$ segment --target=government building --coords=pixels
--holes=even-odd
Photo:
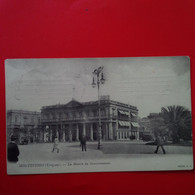
[[[73,99],[66,104],[61,104],[46,106],[42,107],[41,112],[41,124],[40,141],[45,142],[52,142],[56,136],[60,142],[66,142],[79,141],[82,135],[86,135],[89,141],[94,141],[98,139],[98,124],[99,118],[98,105],[98,101],[80,102]],[[135,139],[139,139],[138,111],[137,107],[119,102],[110,100],[109,96],[102,96],[100,99],[101,126],[102,140],[118,140]]]

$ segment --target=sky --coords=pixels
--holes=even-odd
[[[100,91],[101,95],[110,95],[110,99],[138,107],[140,117],[145,117],[152,113],[156,113],[160,112],[162,107],[173,105],[181,105],[191,110],[190,68],[190,59],[187,57],[144,57],[140,58],[82,58],[50,59],[9,59],[5,61],[6,85],[6,109],[17,109],[35,111],[40,111],[41,107],[51,105],[68,103],[73,98],[80,102],[93,101],[98,99],[97,87],[93,88],[92,85],[93,71],[103,65],[103,72],[106,80],[104,84],[100,86]]]

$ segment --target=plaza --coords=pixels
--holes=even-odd
[[[55,152],[52,152],[53,147],[53,143],[35,143],[27,145],[19,145],[20,154],[18,163],[7,163],[7,168],[8,174],[32,174],[55,173],[66,173],[89,172],[131,171],[146,171],[187,170],[193,170],[193,163],[192,146],[178,146],[166,145],[165,148],[167,154],[165,156],[160,150],[158,154],[154,154],[155,145],[145,145],[145,142],[137,141],[130,142],[128,141],[103,141],[101,150],[97,150],[97,142],[87,142],[87,151],[82,151],[79,142],[71,142],[59,143],[59,153]]]
[[[52,152],[53,147],[53,143],[41,143],[25,145],[19,145],[20,155],[19,157],[20,161],[36,161],[64,161],[68,160],[89,159],[100,159],[109,158],[113,159],[118,157],[131,158],[134,156],[140,156],[144,157],[149,156],[155,157],[161,156],[162,153],[159,149],[159,154],[154,154],[154,149],[155,151],[156,146],[152,145],[145,145],[145,142],[139,141],[133,141],[131,142],[127,141],[125,142],[114,141],[110,142],[103,142],[102,150],[97,150],[97,142],[87,142],[87,152],[82,152],[79,142],[63,143],[59,143],[59,147],[60,153]],[[164,145],[167,154],[165,154],[169,156],[173,155],[192,154],[192,147],[186,146],[180,146]]]

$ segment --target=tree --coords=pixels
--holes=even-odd
[[[176,143],[180,141],[180,139],[187,140],[191,140],[192,138],[191,134],[192,132],[192,122],[191,113],[189,110],[182,106],[177,106],[173,105],[175,106],[162,107],[161,109],[161,113],[164,120],[164,123],[166,127],[169,131],[172,138],[173,143]]]

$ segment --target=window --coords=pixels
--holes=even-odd
[[[75,118],[76,118],[76,113],[74,112],[72,112],[72,117]]]
[[[15,116],[15,123],[19,122],[18,121],[18,116]]]
[[[50,120],[48,119],[50,119],[49,114],[46,114],[46,119]]]
[[[70,119],[72,118],[72,113],[70,112],[67,113],[67,118]]]
[[[101,110],[101,116],[105,116],[105,110]]]
[[[28,120],[28,118],[29,117],[25,116],[23,117],[24,121],[25,125],[26,124]]]
[[[76,112],[76,118],[79,118],[80,117],[80,113],[78,112]]]
[[[89,111],[87,110],[85,113],[87,118],[89,115]]]
[[[60,111],[59,115],[59,119],[62,119],[62,113]]]
[[[82,117],[83,116],[82,112],[79,112],[79,116]]]
[[[54,112],[52,115],[53,120],[54,119],[56,119],[56,116]]]
[[[93,110],[92,112],[93,116],[97,116],[97,110]]]
[[[116,109],[114,108],[112,108],[112,116],[116,116],[117,114]]]

